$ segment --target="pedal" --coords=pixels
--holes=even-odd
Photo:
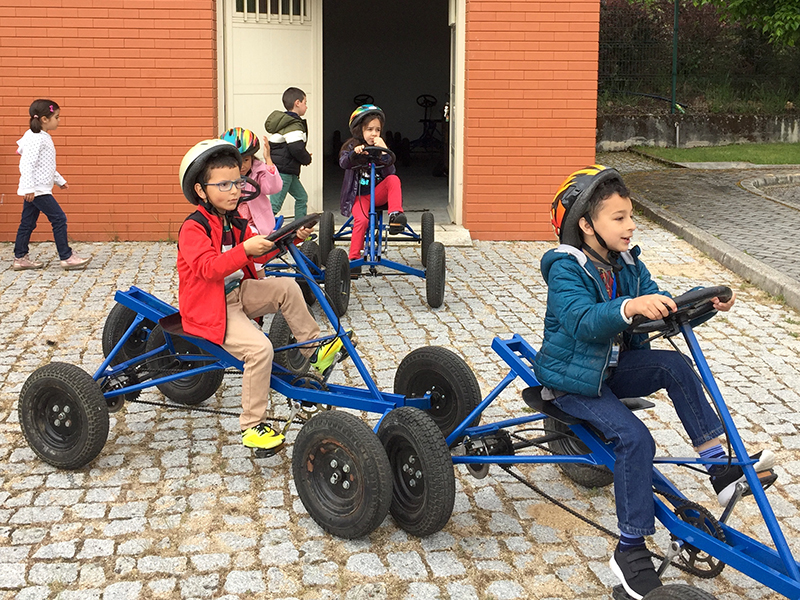
[[[303,409],[300,403],[289,399],[290,409],[290,413],[288,418],[280,433],[285,437],[289,429],[293,422],[296,417]],[[282,448],[283,444],[282,445],[277,448]]]
[[[282,450],[285,444],[282,444],[274,448],[267,449],[258,448],[254,449],[254,454],[255,458],[260,459],[272,457]]]
[[[661,578],[663,574],[670,565],[675,557],[679,555],[681,550],[681,542],[678,540],[673,540],[666,551],[662,562],[657,570],[658,577]]]

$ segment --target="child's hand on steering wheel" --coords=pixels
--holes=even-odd
[[[266,236],[258,235],[246,240],[243,245],[247,255],[251,257],[255,257],[264,255],[275,247],[274,243],[266,238]]]
[[[666,317],[672,312],[677,311],[677,306],[673,299],[667,296],[659,294],[651,294],[634,298],[629,301],[625,304],[624,312],[626,317],[631,318],[637,315],[642,315],[652,320],[656,320]]]
[[[356,146],[353,148],[353,152],[357,154],[364,154],[364,152],[365,145],[363,144]]]
[[[309,237],[313,231],[313,228],[301,227],[296,232],[296,237],[302,241]]]
[[[729,301],[724,303],[719,301],[719,298],[713,298],[712,301],[713,308],[718,311],[722,311],[725,312],[730,310],[735,301],[736,296],[734,292]]]

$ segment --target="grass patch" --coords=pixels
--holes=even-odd
[[[636,147],[636,149],[647,154],[675,162],[748,162],[756,164],[800,164],[800,143],[791,144],[787,143],[759,144],[735,144],[724,146],[689,148]]]

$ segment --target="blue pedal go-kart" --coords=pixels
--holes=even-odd
[[[274,317],[269,336],[276,353],[270,387],[288,399],[290,417],[271,421],[285,421],[284,432],[294,423],[302,425],[293,446],[292,470],[298,493],[308,512],[324,529],[340,537],[359,538],[375,530],[390,510],[400,524],[415,535],[426,535],[440,529],[449,517],[455,494],[449,453],[442,434],[449,434],[475,406],[480,394],[474,375],[462,359],[443,347],[425,347],[412,351],[399,363],[392,393],[380,391],[345,330],[327,294],[317,285],[299,248],[293,242],[297,228],[310,223],[311,217],[287,225],[269,236],[282,251],[289,254],[335,331],[305,344],[319,344],[338,336],[363,381],[363,388],[330,384],[331,369],[321,376],[308,372],[309,364],[280,312]],[[22,432],[31,449],[45,462],[63,469],[82,469],[102,453],[110,428],[109,413],[121,410],[126,402],[141,402],[158,406],[239,416],[235,413],[200,406],[217,391],[227,371],[241,371],[244,364],[217,345],[184,332],[178,310],[135,286],[125,291],[118,291],[103,330],[104,361],[92,375],[73,364],[54,362],[37,369],[26,379],[19,396],[18,411]],[[359,418],[336,407],[380,414],[382,419],[374,432]],[[172,403],[156,403],[138,398],[142,390],[156,386]],[[437,510],[429,510],[429,494],[444,499]],[[449,484],[430,486],[427,481],[448,480]],[[270,456],[271,452],[255,450],[256,457]]]
[[[732,499],[719,515],[685,495],[663,472],[664,467],[682,467],[703,471],[703,464],[728,464],[727,460],[706,460],[698,458],[655,457],[653,475],[654,499],[657,518],[669,532],[672,540],[663,557],[660,574],[671,565],[700,578],[714,578],[728,565],[791,599],[800,599],[800,567],[794,558],[768,500],[765,489],[775,481],[775,476],[760,481],[730,413],[706,361],[691,324],[714,312],[710,299],[717,297],[724,301],[731,297],[730,288],[721,286],[694,290],[676,298],[677,312],[660,321],[635,320],[631,328],[638,333],[653,333],[652,339],[663,336],[678,350],[673,338],[680,335],[685,341],[700,377],[724,425],[731,463],[743,469],[747,480],[738,484]],[[531,368],[536,351],[518,334],[509,339],[494,338],[492,349],[511,367],[508,374],[446,438],[454,464],[464,464],[470,474],[478,478],[486,477],[491,464],[497,465],[521,482],[612,537],[616,535],[564,505],[513,470],[512,465],[552,463],[559,465],[566,476],[582,486],[599,487],[613,483],[615,458],[613,444],[605,440],[589,425],[562,412],[541,397],[541,387]],[[529,386],[522,395],[530,414],[492,423],[479,424],[482,414],[507,386],[518,378]],[[771,541],[771,547],[737,530],[729,523],[734,510],[747,495],[753,497]],[[701,600],[714,597],[702,590],[687,585],[667,585],[645,595],[646,600],[665,599]],[[634,411],[655,406],[645,399],[625,399],[625,403]],[[616,586],[613,595],[618,600],[629,598],[621,586]]]
[[[423,211],[421,219],[420,234],[407,224],[401,232],[390,236],[388,223],[384,223],[382,211],[378,211],[375,206],[375,173],[382,165],[381,159],[388,155],[394,162],[395,156],[390,149],[378,146],[366,146],[364,150],[366,154],[366,162],[363,168],[368,172],[370,184],[370,212],[363,253],[360,258],[349,261],[349,268],[362,270],[362,276],[395,275],[411,275],[423,278],[426,282],[426,300],[431,307],[437,308],[443,305],[446,273],[445,247],[442,243],[435,241],[435,229],[433,213]],[[352,216],[337,230],[334,224],[334,214],[328,210],[321,215],[319,230],[319,256],[323,264],[330,260],[330,254],[338,250],[333,245],[338,241],[351,241],[354,221]],[[385,256],[390,241],[394,243],[412,243],[420,245],[423,269],[415,268],[389,259]]]

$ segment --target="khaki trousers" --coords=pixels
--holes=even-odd
[[[270,339],[250,320],[268,314],[273,314],[280,310],[298,342],[319,338],[320,329],[307,308],[300,288],[292,277],[271,277],[266,279],[248,279],[243,281],[240,287],[226,295],[227,321],[226,332],[222,347],[236,358],[245,362],[242,383],[242,413],[239,419],[242,431],[263,421],[269,403],[270,381],[274,353]],[[300,348],[301,352],[309,356],[313,352],[313,348]]]

